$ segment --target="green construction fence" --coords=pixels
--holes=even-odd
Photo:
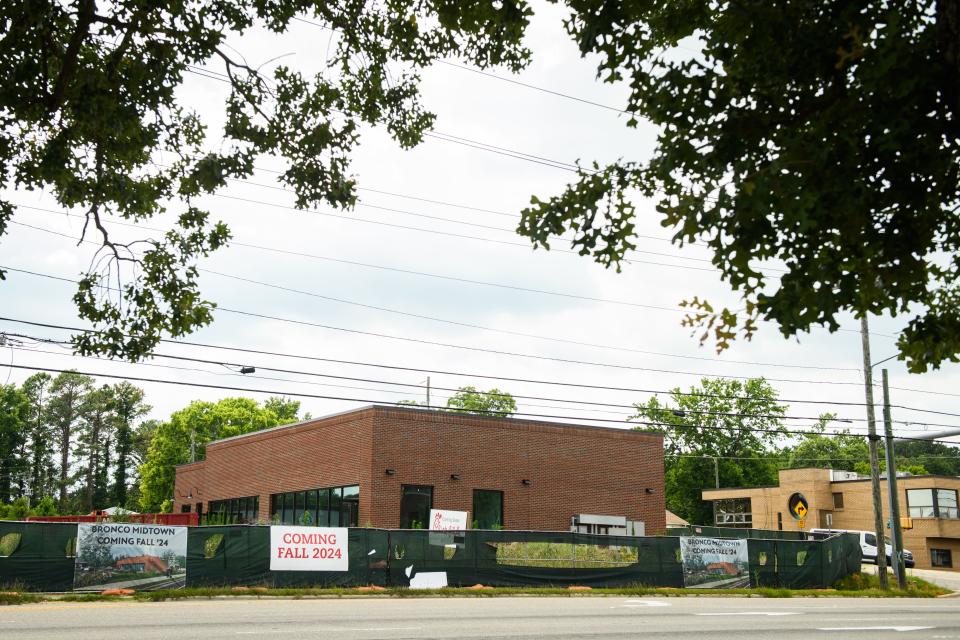
[[[341,587],[370,585],[407,587],[421,573],[443,572],[448,586],[555,586],[628,587],[632,586],[683,587],[684,581],[679,536],[631,537],[607,536],[562,532],[473,530],[454,532],[352,528],[348,532],[349,571],[339,572],[270,571],[270,527],[255,525],[190,527],[188,535],[186,586],[190,587],[239,585]],[[747,538],[751,585],[757,587],[824,588],[860,569],[861,551],[856,534],[842,534],[820,541],[759,538],[725,535],[734,530],[727,529],[715,537]],[[67,591],[72,588],[76,524],[0,521],[0,587],[40,591]]]

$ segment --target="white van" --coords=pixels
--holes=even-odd
[[[821,540],[838,534],[845,533],[858,534],[862,553],[863,562],[868,563],[876,564],[877,558],[877,542],[875,532],[863,531],[831,529],[811,529],[808,533],[808,539]],[[909,550],[903,549],[904,563],[907,568],[913,568],[915,565],[913,554]],[[892,548],[890,544],[886,544],[886,554],[888,567],[891,563]]]

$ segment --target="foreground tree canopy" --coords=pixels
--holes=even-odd
[[[735,3],[568,0],[567,30],[584,54],[598,57],[600,79],[627,82],[631,92],[624,110],[661,126],[660,141],[652,157],[587,168],[564,193],[539,201],[525,211],[519,230],[540,247],[569,229],[580,252],[615,267],[633,246],[636,194],[652,196],[676,243],[705,242],[714,252],[714,264],[743,298],[744,311],[718,310],[696,297],[687,321],[722,350],[739,334],[751,337],[759,319],[774,321],[787,336],[821,324],[835,329],[841,312],[911,314],[899,341],[901,355],[916,372],[960,354],[960,227],[958,223],[960,115],[960,4],[955,0],[904,2],[739,2]],[[362,123],[384,126],[402,147],[415,146],[434,119],[418,102],[418,70],[441,58],[455,57],[474,65],[519,70],[532,55],[521,44],[531,11],[525,2],[304,1],[177,3],[12,1],[0,5],[0,162],[7,187],[50,190],[65,207],[80,207],[88,214],[86,231],[103,247],[74,295],[81,314],[101,330],[76,337],[78,351],[139,359],[165,334],[182,335],[212,321],[212,306],[196,287],[196,261],[228,242],[230,232],[193,201],[253,172],[256,157],[275,154],[288,162],[280,180],[296,192],[298,207],[324,202],[349,209],[356,198],[348,161]],[[309,78],[287,66],[253,67],[225,42],[258,26],[282,34],[300,15],[338,31],[326,71]],[[216,64],[231,82],[222,141],[213,141],[200,118],[180,101],[176,89],[193,68]],[[106,213],[140,222],[169,208],[180,216],[166,236],[133,247],[112,241]],[[0,201],[0,235],[15,211],[13,203]],[[102,286],[120,276],[122,291]],[[773,277],[769,262],[786,270]]]

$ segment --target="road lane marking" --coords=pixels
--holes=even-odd
[[[866,626],[862,627],[841,627],[819,628],[817,630],[826,631],[892,631],[903,632],[933,629],[937,627],[931,626]]]
[[[333,632],[337,631],[366,632],[405,631],[413,631],[422,630],[423,627],[417,626],[411,627],[376,627],[358,628],[336,627],[322,627],[317,630]],[[247,631],[237,631],[235,635],[285,634],[294,633],[300,633],[301,629],[267,629],[269,630]]]
[[[671,606],[670,603],[664,601],[650,600],[627,600],[619,606],[621,607],[630,608],[653,607],[666,607]]]
[[[800,615],[800,612],[778,612],[745,611],[741,612],[718,612],[696,613],[693,615],[702,616],[730,616],[747,615],[752,616],[756,615],[761,616],[779,616]]]

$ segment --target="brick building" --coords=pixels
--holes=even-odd
[[[716,526],[736,526],[763,529],[800,530],[800,522],[789,513],[788,502],[794,493],[802,494],[810,508],[804,522],[804,529],[828,528],[827,515],[831,516],[833,529],[868,531],[875,529],[870,478],[862,478],[851,472],[817,468],[780,470],[778,486],[747,488],[726,488],[703,490],[703,500],[713,501]],[[960,487],[960,477],[942,476],[906,476],[897,478],[900,511],[908,528],[903,528],[903,546],[912,552],[918,568],[937,568],[960,569],[960,516],[957,498]],[[889,518],[887,482],[880,483],[885,520]]]
[[[586,513],[620,517],[632,522],[643,522],[648,535],[665,531],[664,481],[662,435],[638,431],[377,405],[208,443],[205,460],[176,467],[174,511],[224,515],[228,522],[265,522],[394,528],[426,526],[430,508],[468,511],[475,527],[535,530],[570,530],[572,516]]]

